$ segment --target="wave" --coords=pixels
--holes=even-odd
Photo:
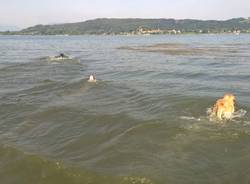
[[[18,183],[19,184],[35,183],[40,184],[44,183],[49,184],[62,184],[60,183],[69,184],[80,184],[85,183],[94,184],[98,183],[107,184],[115,184],[119,183],[124,184],[154,184],[150,179],[144,177],[124,176],[116,176],[100,174],[82,169],[76,168],[67,167],[63,162],[54,160],[48,160],[38,155],[26,153],[20,151],[12,147],[0,145],[0,179],[1,183],[8,184]]]
[[[64,58],[60,57],[52,56],[46,56],[42,57],[33,59],[35,60],[35,63],[39,63],[39,61],[42,65],[42,63],[47,64],[57,65],[62,64],[79,64],[77,65],[81,64],[81,60],[79,58],[71,57],[68,56]],[[34,63],[33,61],[32,63]]]

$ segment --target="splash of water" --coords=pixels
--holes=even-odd
[[[230,115],[230,116],[231,117],[226,119],[233,120],[236,118],[243,118],[247,112],[247,111],[243,109],[239,109],[239,110],[235,112]],[[206,112],[210,121],[216,121],[217,119],[216,114],[213,112],[211,107],[209,108],[208,108]]]

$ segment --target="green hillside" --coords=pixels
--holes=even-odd
[[[250,18],[237,18],[223,21],[211,20],[203,20],[185,19],[181,20],[169,19],[108,19],[105,18],[101,19],[89,20],[84,22],[49,25],[38,25],[16,32],[6,32],[3,34],[11,34],[34,35],[59,35],[66,34],[71,35],[94,34],[144,34],[148,33],[153,34],[181,33],[215,33],[232,32],[238,30],[242,32],[250,32]]]

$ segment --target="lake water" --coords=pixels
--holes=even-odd
[[[9,184],[17,183],[22,184],[66,184],[82,183],[133,184],[152,183],[167,184],[222,183],[233,184],[237,183],[246,184],[250,183],[250,34],[232,35],[224,35],[185,35],[173,36],[169,35],[153,36],[0,36],[0,183]],[[213,105],[218,98],[222,97],[225,93],[233,93],[236,97],[236,110],[241,112],[246,111],[244,116],[222,123],[210,121],[206,113],[207,109]],[[69,55],[71,59],[58,61],[47,58],[62,53]],[[94,72],[98,80],[97,84],[87,83],[87,77]]]

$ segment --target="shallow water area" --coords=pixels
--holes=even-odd
[[[235,35],[187,35],[125,36],[18,36],[0,36],[0,155],[1,159],[0,170],[0,183],[10,184],[15,183],[25,184],[30,183],[70,183],[123,183],[139,184],[160,183],[190,184],[197,183],[250,183],[249,155],[250,151],[250,104],[249,92],[250,64],[250,34]],[[232,120],[221,123],[211,121],[207,114],[207,109],[226,93],[233,93],[236,97],[236,112]],[[47,58],[66,52],[70,59],[54,61]],[[88,83],[89,74],[95,74],[97,83]]]

